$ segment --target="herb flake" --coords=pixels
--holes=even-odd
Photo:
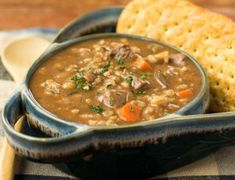
[[[134,109],[132,105],[130,107],[130,112],[134,112]]]
[[[145,94],[144,93],[144,91],[139,89],[138,89],[134,91],[134,94],[139,95]]]
[[[126,67],[125,65],[122,65],[118,67],[119,70],[123,70],[127,68]]]
[[[140,74],[140,78],[143,79],[147,79],[149,75],[149,74],[145,72],[141,72]]]
[[[111,98],[109,101],[109,105],[112,106],[115,104],[115,100]]]
[[[96,93],[96,97],[98,97],[102,95],[102,93],[98,92]]]
[[[130,84],[131,84],[133,80],[132,76],[129,76],[125,78],[125,81],[129,83]]]
[[[111,64],[110,60],[108,63],[103,66],[101,73],[102,74],[108,71],[111,65]]]
[[[118,65],[123,65],[124,64],[124,60],[121,58],[120,58],[116,61]]]
[[[89,106],[89,109],[94,112],[99,113],[99,114],[103,112],[104,110],[101,106],[97,105],[93,105]]]
[[[73,80],[76,86],[76,88],[80,89],[82,86],[86,81],[86,79],[82,76],[78,77],[77,75],[74,76],[70,79]]]
[[[113,85],[111,84],[107,84],[106,87],[107,88],[109,89],[112,88]]]

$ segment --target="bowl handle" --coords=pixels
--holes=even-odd
[[[234,134],[229,137],[235,140],[234,132],[235,134],[235,112],[222,112],[218,113],[205,114],[187,115],[182,115],[174,114],[161,118],[160,121],[167,124],[168,123],[172,125],[168,132],[169,132],[169,134],[177,132],[179,132],[183,134],[191,133],[206,132],[222,132],[225,130],[232,130],[230,131]]]
[[[42,113],[41,112],[42,110],[34,105],[31,105],[34,103],[30,103],[31,100],[25,91],[24,87],[20,86],[19,88],[15,90],[8,100],[3,110],[3,120],[5,120],[13,127],[20,116],[25,115],[26,115],[28,121],[37,128],[41,130],[47,134],[53,137],[56,137],[65,135],[70,134],[81,129],[88,127],[87,125],[84,125],[67,121],[59,120],[53,115],[47,116],[46,116]]]
[[[53,135],[58,137],[49,137],[44,134],[40,133],[40,137],[34,132],[26,132],[24,126],[28,126],[27,121],[22,122],[21,132],[16,131],[14,127],[20,117],[24,116],[24,114],[21,97],[21,88],[18,88],[11,96],[8,101],[3,110],[2,116],[3,126],[7,140],[11,146],[15,149],[17,153],[31,159],[38,160],[46,162],[54,162],[59,161],[63,159],[69,158],[75,150],[81,148],[86,144],[90,142],[88,137],[91,132],[89,127],[85,125],[83,126],[76,125],[59,122],[55,123],[52,125],[58,133]],[[45,126],[42,127],[46,128]]]
[[[105,8],[86,14],[85,15],[81,17],[76,19],[67,25],[60,31],[54,40],[53,43],[60,43],[76,38],[80,36],[86,35],[94,33],[113,32],[115,32],[117,20],[123,8],[120,6],[115,6],[113,7]]]

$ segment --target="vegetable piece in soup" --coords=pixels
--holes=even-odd
[[[70,121],[82,123],[96,126],[103,125],[107,126],[116,125],[122,125],[155,119],[177,111],[191,101],[198,94],[201,84],[200,74],[194,64],[184,55],[163,46],[141,40],[114,38],[105,38],[101,39],[91,40],[73,45],[58,53],[52,56],[38,68],[31,78],[29,86],[35,98],[41,106],[58,117]]]

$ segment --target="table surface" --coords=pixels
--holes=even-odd
[[[22,28],[31,27],[37,27],[60,28],[62,27],[73,19],[80,16],[80,15],[93,10],[96,9],[113,5],[123,5],[127,4],[130,0],[74,0],[0,0],[0,30],[5,30]],[[206,7],[218,12],[220,12],[235,19],[235,11],[234,13],[235,1],[233,0],[191,0],[198,4]]]

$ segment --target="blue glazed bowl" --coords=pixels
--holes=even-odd
[[[87,179],[125,179],[127,178],[138,179],[150,177],[185,164],[197,159],[223,146],[235,144],[235,113],[204,114],[207,108],[209,100],[208,81],[205,73],[202,68],[191,56],[184,52],[163,42],[137,36],[112,33],[96,34],[87,36],[77,37],[86,34],[91,34],[95,32],[107,32],[114,31],[117,18],[121,12],[121,8],[108,8],[87,15],[73,22],[61,31],[47,50],[32,66],[29,70],[22,85],[15,91],[6,104],[3,110],[3,124],[6,136],[9,142],[18,154],[32,160],[42,162],[65,162],[73,173],[80,177]],[[195,65],[199,71],[202,79],[202,83],[200,91],[195,99],[174,114],[150,121],[117,127],[107,126],[92,126],[66,121],[55,116],[41,107],[34,98],[29,89],[28,84],[32,75],[42,63],[55,54],[74,44],[80,43],[85,41],[105,37],[122,37],[141,40],[159,44],[167,47],[186,55]],[[42,132],[39,138],[28,133],[24,133],[24,129],[20,132],[16,132],[13,127],[17,120],[21,115],[26,115],[28,122]]]

